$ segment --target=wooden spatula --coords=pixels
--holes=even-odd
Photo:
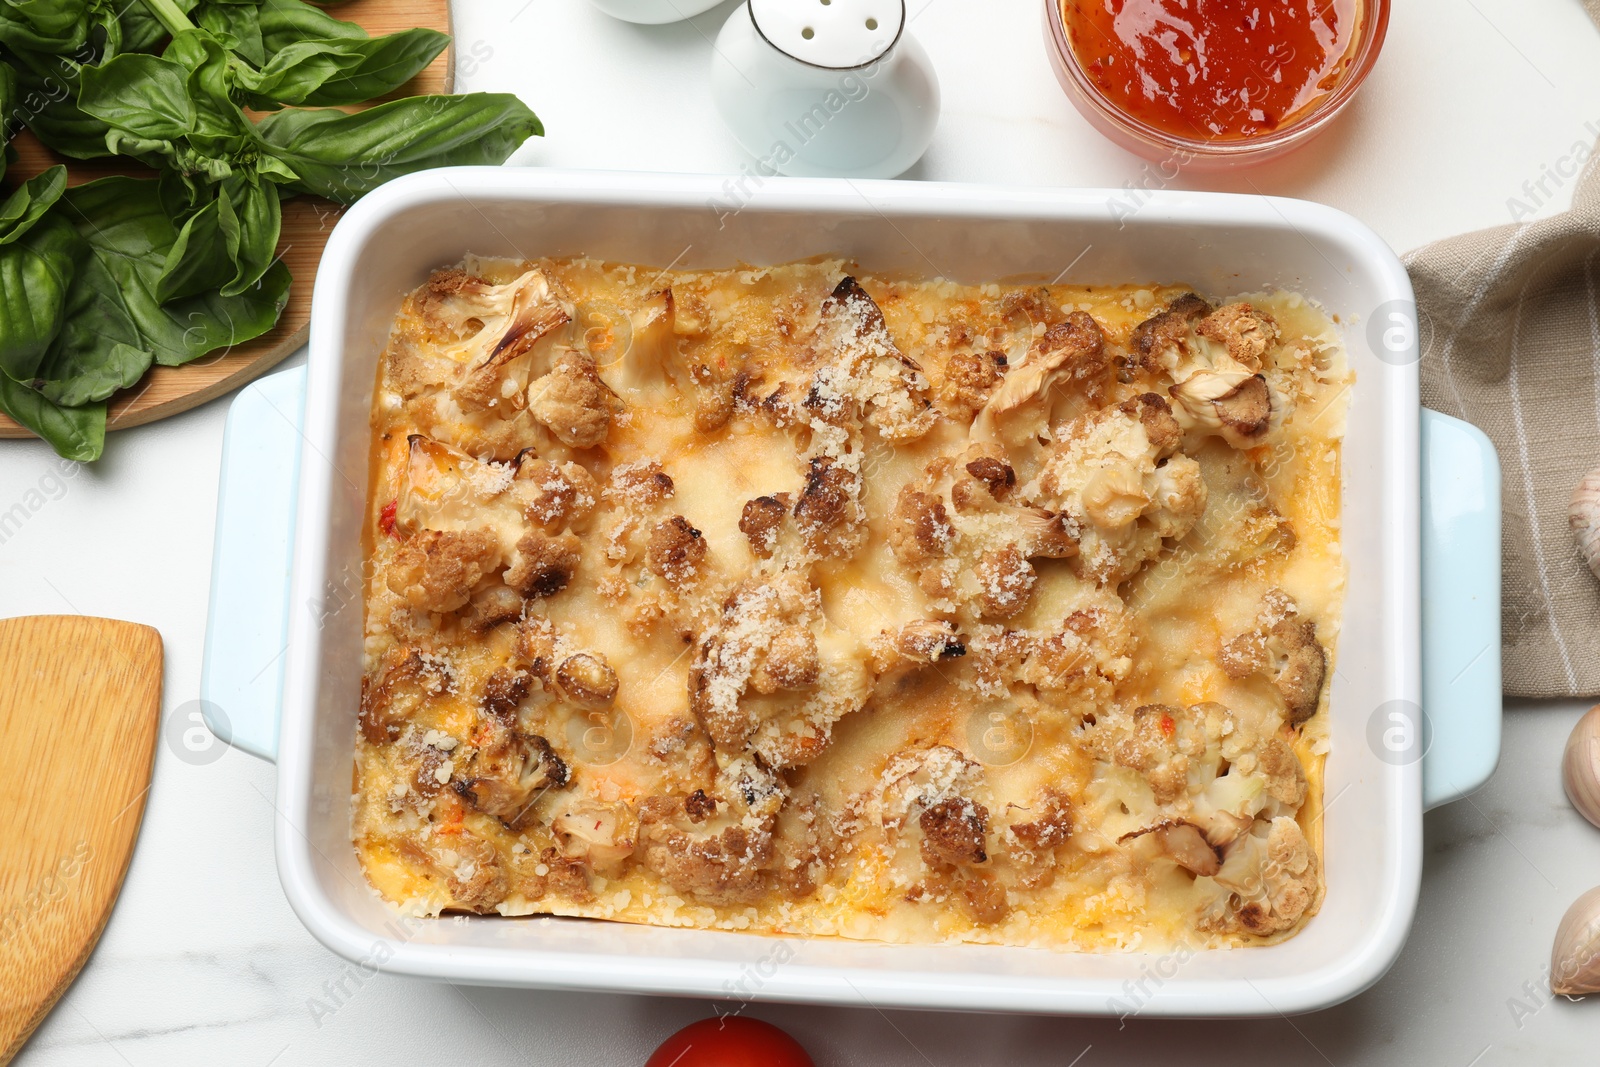
[[[156,629],[133,623],[75,616],[39,616],[0,620],[0,1066],[10,1061],[81,969],[104,928],[125,875],[144,810],[159,723],[163,649]]]

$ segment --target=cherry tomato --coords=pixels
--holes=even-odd
[[[649,1058],[644,1067],[815,1067],[812,1059],[795,1040],[779,1028],[756,1019],[739,1016],[710,1017],[691,1024],[669,1037]]]

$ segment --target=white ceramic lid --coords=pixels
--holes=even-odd
[[[798,60],[818,67],[846,69],[862,66],[880,58],[893,46],[903,29],[906,18],[905,0],[748,0],[751,18],[761,36],[781,51]]]

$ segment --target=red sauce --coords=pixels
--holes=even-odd
[[[1069,40],[1087,77],[1114,106],[1142,123],[1178,137],[1209,140],[1248,138],[1271,132],[1297,118],[1342,80],[1353,61],[1353,44],[1360,21],[1360,0],[1061,0]]]

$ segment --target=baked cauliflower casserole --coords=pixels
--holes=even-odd
[[[365,606],[365,670],[356,743],[353,838],[367,877],[383,897],[413,912],[540,913],[676,926],[913,942],[965,941],[1089,950],[1261,944],[1292,934],[1318,909],[1325,696],[1345,574],[1338,546],[1343,399],[1351,380],[1333,324],[1295,294],[1259,293],[1214,305],[1184,288],[970,285],[870,275],[837,260],[761,269],[665,271],[579,259],[522,263],[469,259],[410,293],[395,321],[376,381]]]

